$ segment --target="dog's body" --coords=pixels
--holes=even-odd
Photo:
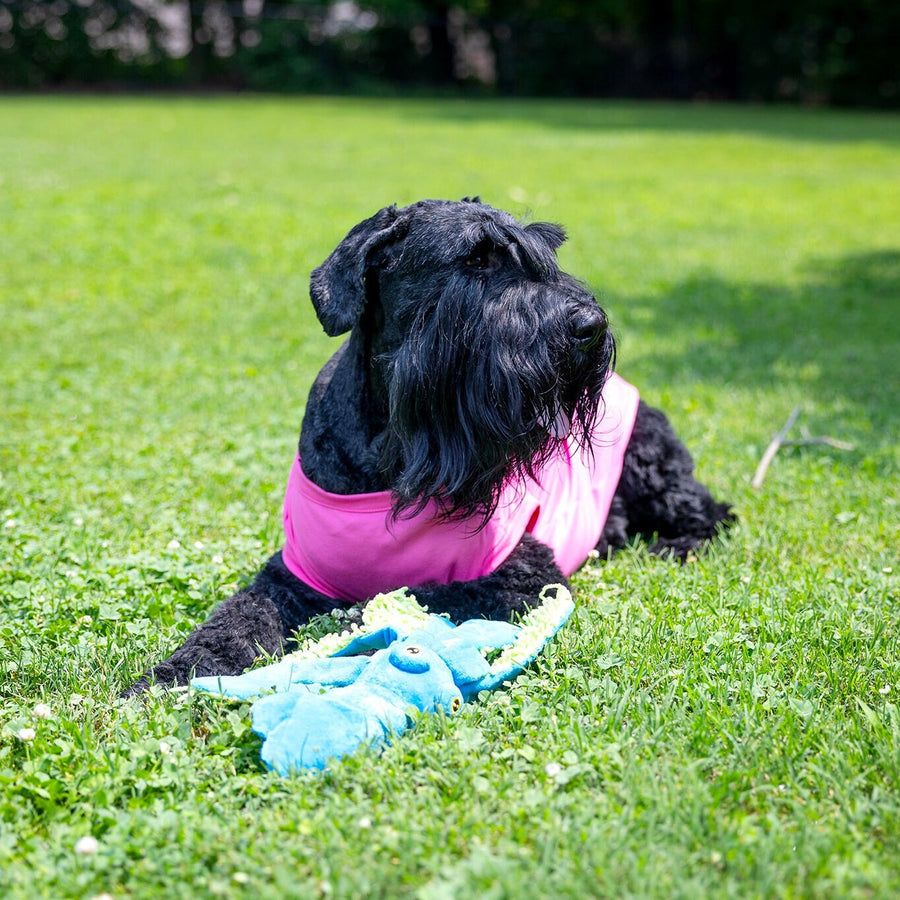
[[[603,557],[636,535],[653,536],[652,551],[685,558],[733,518],[692,475],[692,459],[663,416],[610,379],[615,347],[604,316],[590,292],[556,266],[555,251],[565,238],[561,228],[546,224],[521,225],[508,215],[476,201],[459,202],[425,201],[403,209],[388,207],[356,226],[311,277],[311,297],[325,332],[351,336],[323,368],[310,391],[292,480],[317,501],[340,508],[349,539],[328,544],[329,579],[312,574],[304,542],[317,539],[324,526],[287,492],[285,551],[275,553],[250,586],[223,602],[170,658],[156,667],[126,693],[142,691],[151,683],[183,683],[192,675],[238,674],[262,653],[279,655],[295,630],[314,616],[401,584],[409,586],[421,604],[456,621],[473,618],[509,619],[535,603],[544,585],[560,582],[585,559],[592,543]],[[533,498],[554,476],[561,456],[591,472],[583,496],[590,544],[565,551],[540,540],[539,509],[556,509],[545,497]],[[401,552],[386,570],[358,572],[380,555],[362,553],[348,511],[361,506],[381,512],[386,532],[434,526],[415,565],[404,571]],[[512,507],[530,497],[536,507],[518,515],[525,525],[476,567],[437,565],[445,534],[482,544]],[[607,409],[603,389],[610,393],[623,395],[622,409]],[[609,455],[614,430],[618,429],[622,452]],[[561,474],[572,488],[585,473]],[[604,495],[594,485],[613,478]]]

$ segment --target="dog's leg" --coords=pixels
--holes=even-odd
[[[695,479],[690,453],[677,437],[663,413],[640,402],[632,435],[625,456],[622,474],[598,549],[602,555],[623,546],[629,538],[639,535],[654,540],[649,549],[659,555],[671,555],[682,560],[736,520],[729,506],[715,501],[706,487]]]
[[[199,626],[170,657],[149,671],[135,684],[122,693],[126,697],[141,693],[154,683],[167,687],[186,684],[193,675],[238,675],[263,654],[277,656],[282,654],[294,631],[313,617],[345,605],[340,601],[329,599],[308,587],[289,573],[278,552],[269,561],[250,586],[222,602],[206,622]]]
[[[419,603],[427,607],[430,613],[447,614],[452,621],[457,623],[474,618],[508,621],[526,612],[530,607],[538,605],[540,592],[548,584],[567,584],[567,580],[557,565],[550,549],[527,533],[504,563],[491,574],[466,582],[460,581],[445,585],[414,586],[410,588]]]

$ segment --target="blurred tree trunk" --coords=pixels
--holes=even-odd
[[[448,3],[439,2],[435,3],[429,2],[426,6],[428,17],[427,27],[431,48],[430,59],[432,75],[434,83],[440,85],[449,85],[455,81],[454,48],[450,33],[450,23],[449,19],[450,7]]]
[[[211,70],[213,35],[204,20],[208,5],[202,0],[188,0],[191,45],[189,56],[191,79],[194,84],[203,84],[207,79]]]

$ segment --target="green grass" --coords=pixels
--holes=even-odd
[[[0,893],[5,897],[521,897],[890,897],[900,892],[900,611],[897,604],[900,261],[900,118],[800,110],[565,103],[9,97],[0,100],[0,410]],[[563,222],[571,233],[560,259],[598,292],[620,335],[620,371],[667,412],[694,452],[701,477],[738,508],[742,526],[704,558],[682,567],[650,558],[640,545],[575,577],[579,610],[545,655],[510,689],[468,706],[455,720],[426,719],[381,755],[359,754],[319,776],[282,780],[261,770],[246,710],[182,694],[123,704],[116,692],[170,649],[279,544],[280,502],[309,383],[334,344],[320,333],[308,302],[307,275],[354,223],[388,203],[477,194],[520,215]],[[854,443],[849,453],[820,445],[781,449],[758,493],[748,483],[769,438],[798,404],[808,430]],[[97,839],[96,853],[75,853],[85,835]]]

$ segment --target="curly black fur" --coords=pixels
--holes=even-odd
[[[650,541],[650,551],[683,560],[736,520],[729,506],[715,501],[706,487],[694,478],[693,460],[662,412],[640,401],[637,416],[625,457],[621,476],[598,550],[602,556],[621,548],[633,537],[641,536]]]
[[[561,227],[544,223],[522,225],[507,214],[475,201],[428,201],[401,209],[389,206],[355,227],[311,277],[311,298],[324,330],[332,336],[350,331],[349,339],[325,365],[311,388],[300,438],[300,455],[305,475],[326,491],[340,495],[392,490],[396,515],[415,515],[434,500],[445,515],[490,518],[503,485],[525,473],[534,477],[568,432],[586,443],[602,409],[602,389],[615,360],[615,345],[604,314],[587,288],[558,268],[555,252],[566,237]],[[641,403],[613,506],[598,548],[604,556],[640,533],[649,537],[652,551],[684,558],[734,518],[694,477],[691,458],[661,413]],[[192,675],[237,674],[260,654],[282,653],[295,630],[314,616],[344,605],[299,582],[276,552],[249,587],[223,602],[171,657],[148,673],[124,694],[139,693],[151,683],[183,683]],[[565,582],[550,549],[527,534],[498,570],[471,582],[410,586],[421,603],[458,621],[479,616],[506,620],[528,609],[545,584]]]

